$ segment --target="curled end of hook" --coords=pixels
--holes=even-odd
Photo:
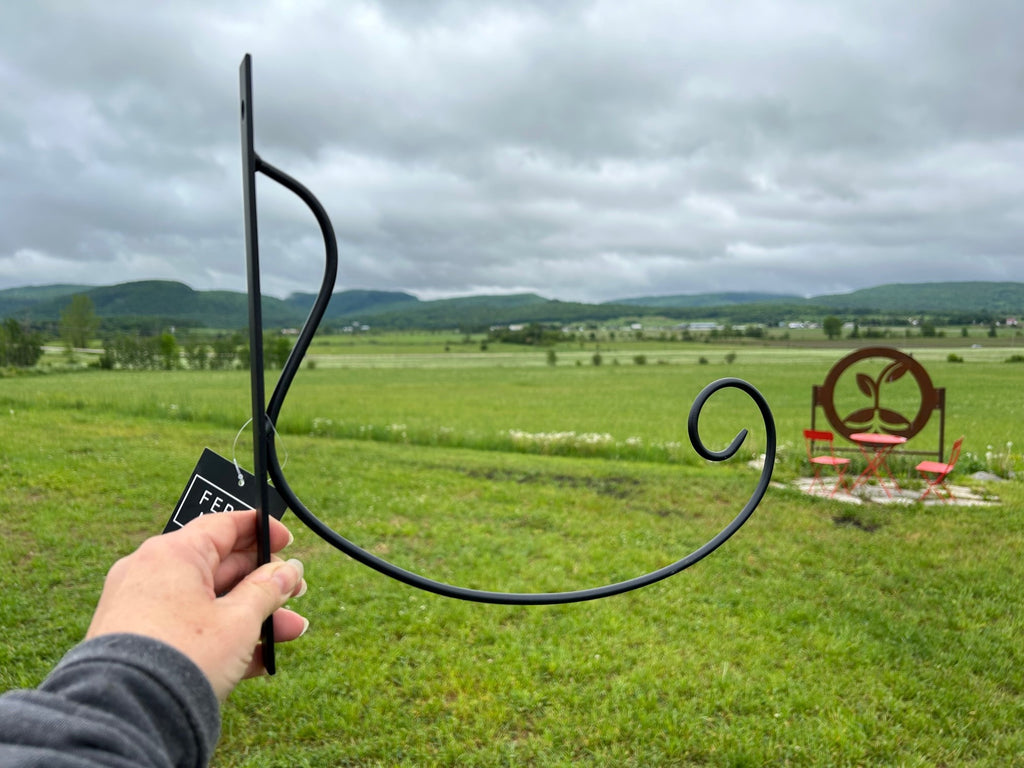
[[[769,445],[768,452],[774,452],[774,426],[772,417],[763,396],[747,382],[740,379],[724,378],[711,383],[701,391],[691,407],[688,419],[688,432],[690,441],[698,455],[707,460],[714,461],[724,461],[734,457],[750,432],[745,428],[741,429],[725,449],[716,451],[708,448],[700,437],[698,424],[701,411],[708,400],[713,394],[724,388],[738,388],[753,399],[761,411],[768,434]]]
[[[728,447],[720,451],[713,451],[708,449],[702,444],[695,444],[695,449],[701,454],[703,458],[715,461],[723,461],[727,460],[736,454],[749,433],[747,429],[743,428],[734,438]]]

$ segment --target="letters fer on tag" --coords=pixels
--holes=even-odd
[[[258,489],[255,476],[248,472],[238,469],[234,463],[207,448],[203,452],[163,532],[167,533],[176,530],[197,517],[207,514],[254,508],[258,505]],[[273,486],[268,486],[269,514],[279,520],[287,510],[287,506]],[[239,486],[239,471],[244,479],[244,484]]]

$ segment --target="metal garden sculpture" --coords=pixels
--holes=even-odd
[[[935,387],[929,375],[920,362],[904,352],[891,347],[862,347],[843,357],[828,372],[823,383],[812,387],[811,429],[816,429],[817,408],[821,408],[828,423],[836,433],[849,440],[851,434],[874,431],[911,439],[920,433],[930,421],[934,412],[938,412],[938,450],[905,450],[900,452],[936,456],[939,461],[943,457],[945,429],[945,388]],[[892,398],[893,390],[908,390],[914,393],[913,405],[915,409],[908,414],[902,412]]]

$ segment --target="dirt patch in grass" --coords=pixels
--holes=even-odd
[[[465,470],[465,474],[470,477],[484,479],[494,482],[511,482],[519,484],[545,484],[559,487],[576,489],[583,488],[603,496],[619,499],[625,499],[635,495],[642,484],[638,478],[627,476],[611,476],[595,477],[539,472],[528,472],[489,468]]]
[[[847,526],[854,527],[869,533],[875,532],[881,528],[881,523],[876,520],[864,519],[854,513],[845,513],[840,515],[833,515],[832,520],[838,526]]]

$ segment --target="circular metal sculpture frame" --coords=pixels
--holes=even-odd
[[[818,400],[829,423],[837,433],[848,439],[852,434],[868,430],[876,424],[884,432],[910,439],[919,433],[929,421],[940,397],[928,373],[919,362],[912,357],[896,349],[885,347],[866,347],[855,351],[838,361],[828,372],[818,394]],[[877,376],[872,377],[865,373],[856,373],[857,389],[870,400],[871,404],[843,416],[838,412],[835,400],[836,385],[845,374],[858,363],[873,358],[888,359]],[[898,381],[908,374],[914,379],[920,392],[919,408],[912,418],[884,406],[882,394],[885,384]]]

